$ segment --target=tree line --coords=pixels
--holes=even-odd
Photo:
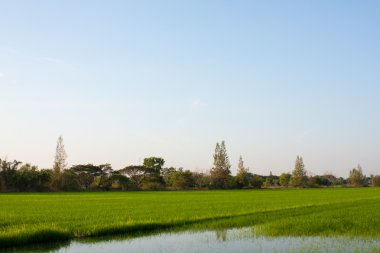
[[[308,175],[302,157],[297,156],[292,173],[283,173],[278,176],[271,173],[266,176],[251,173],[245,165],[242,156],[239,157],[237,175],[231,175],[231,166],[224,141],[216,144],[213,157],[214,161],[211,170],[203,173],[186,170],[182,168],[164,167],[165,163],[164,159],[160,157],[149,157],[144,159],[142,165],[131,165],[115,171],[109,163],[97,165],[87,164],[72,165],[69,169],[66,162],[67,156],[65,151],[62,137],[58,138],[53,169],[41,169],[28,163],[24,164],[18,161],[10,161],[0,159],[0,192],[66,191],[113,191],[140,190],[172,190],[195,189],[249,189],[272,188],[304,188],[346,186],[358,187],[369,186],[380,187],[380,175],[365,176],[360,165],[349,171],[349,178],[336,177],[330,174],[320,175]]]

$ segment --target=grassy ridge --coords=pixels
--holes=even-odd
[[[163,229],[184,228],[198,229],[257,225],[258,231],[268,235],[345,235],[380,237],[380,188],[358,188],[356,189],[325,189],[238,191],[194,191],[160,192],[81,193],[7,194],[0,194],[0,247],[29,244],[39,242],[67,240],[74,237],[100,236],[118,234],[134,234]]]

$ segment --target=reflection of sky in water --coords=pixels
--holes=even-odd
[[[244,228],[242,229],[237,229],[213,231],[172,233],[165,233],[137,238],[121,240],[114,240],[92,243],[85,243],[78,241],[74,241],[69,245],[54,252],[66,253],[79,252],[88,252],[92,253],[109,252],[139,252],[143,253],[152,252],[164,253],[169,252],[180,252],[184,253],[203,252],[231,252],[235,253],[246,252],[280,253],[303,252],[324,252],[322,253],[337,252],[347,253],[354,252],[380,252],[380,239],[362,239],[343,237],[332,237],[328,238],[324,237],[270,237],[256,236],[252,228]]]

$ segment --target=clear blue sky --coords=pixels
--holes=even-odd
[[[380,173],[380,1],[374,1],[162,1],[36,1],[2,0],[0,6],[0,157],[34,163],[41,168],[52,166],[57,138],[62,134],[70,164],[87,163],[111,163],[115,170],[138,162],[146,156],[160,156],[166,159],[166,165],[195,170],[207,170],[211,168],[213,151],[217,141],[225,140],[229,156],[235,173],[239,154],[243,156],[245,163],[253,173],[265,174],[292,171],[297,154],[303,156],[307,171],[322,174],[329,171],[338,176],[347,176],[350,169],[360,162],[366,175]]]

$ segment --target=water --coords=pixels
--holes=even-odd
[[[231,252],[235,253],[246,252],[280,253],[313,252],[321,252],[325,253],[334,252],[351,253],[372,252],[370,253],[380,252],[380,239],[364,239],[349,237],[270,237],[260,236],[256,234],[253,228],[244,228],[240,229],[221,230],[213,231],[191,232],[188,231],[176,233],[172,232],[163,233],[135,238],[127,238],[112,239],[101,241],[92,241],[92,242],[80,240],[73,241],[58,248],[57,247],[48,249],[39,248],[19,250],[25,252],[36,251],[34,252],[83,253],[88,252],[93,253],[110,252],[108,253],[125,252],[150,253],[148,252],[160,253],[173,252],[192,253],[205,252],[216,253]]]

